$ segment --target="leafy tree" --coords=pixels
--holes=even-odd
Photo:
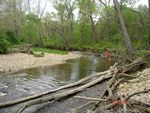
[[[9,46],[10,48],[10,42],[9,42],[5,39],[7,39],[7,37],[4,33],[0,33],[0,53],[3,53],[1,54],[9,52],[8,51]]]

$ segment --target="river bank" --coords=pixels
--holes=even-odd
[[[44,57],[35,57],[32,55],[30,55],[22,53],[8,54],[4,55],[0,55],[0,73],[5,73],[10,72],[17,71],[25,69],[40,67],[51,66],[59,64],[65,63],[66,59],[67,60],[73,59],[81,57],[81,55],[76,53],[70,52],[69,53],[64,55],[56,54],[50,54],[46,53],[45,52]]]
[[[124,95],[126,95],[124,96],[130,95],[136,92],[142,91],[147,89],[150,88],[150,68],[147,68],[143,70],[138,72],[131,76],[133,76],[136,78],[129,80],[127,81],[129,82],[125,82],[119,85],[118,89],[118,93],[119,92]],[[150,101],[150,91],[149,93],[137,95],[132,97],[132,99],[139,101],[141,101],[145,103],[149,103]]]

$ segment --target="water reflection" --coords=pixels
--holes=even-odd
[[[32,95],[41,92],[53,89],[60,86],[64,85],[73,81],[76,81],[88,75],[93,74],[97,72],[107,70],[111,64],[112,65],[115,62],[111,61],[107,61],[107,59],[103,59],[99,57],[92,55],[88,56],[85,56],[74,60],[70,60],[66,62],[68,63],[58,65],[51,67],[43,67],[25,70],[21,72],[11,75],[0,76],[0,84],[4,84],[2,85],[0,85],[0,101],[5,101],[13,99],[20,97],[25,97],[23,96]]]

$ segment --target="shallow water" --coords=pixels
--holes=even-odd
[[[67,84],[71,82],[76,81],[91,74],[102,71],[107,70],[110,66],[114,64],[114,61],[110,61],[97,56],[91,55],[84,55],[83,57],[76,59],[67,61],[67,62],[63,64],[57,65],[50,67],[43,67],[25,70],[24,70],[20,72],[9,75],[1,75],[0,78],[0,102],[4,102],[10,100],[12,100],[30,95],[31,95],[35,94],[54,89],[54,88]]]

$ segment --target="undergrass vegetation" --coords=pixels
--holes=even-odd
[[[61,50],[57,50],[44,48],[34,47],[31,49],[33,52],[39,52],[53,54],[62,54],[63,55],[68,53],[68,52]]]

